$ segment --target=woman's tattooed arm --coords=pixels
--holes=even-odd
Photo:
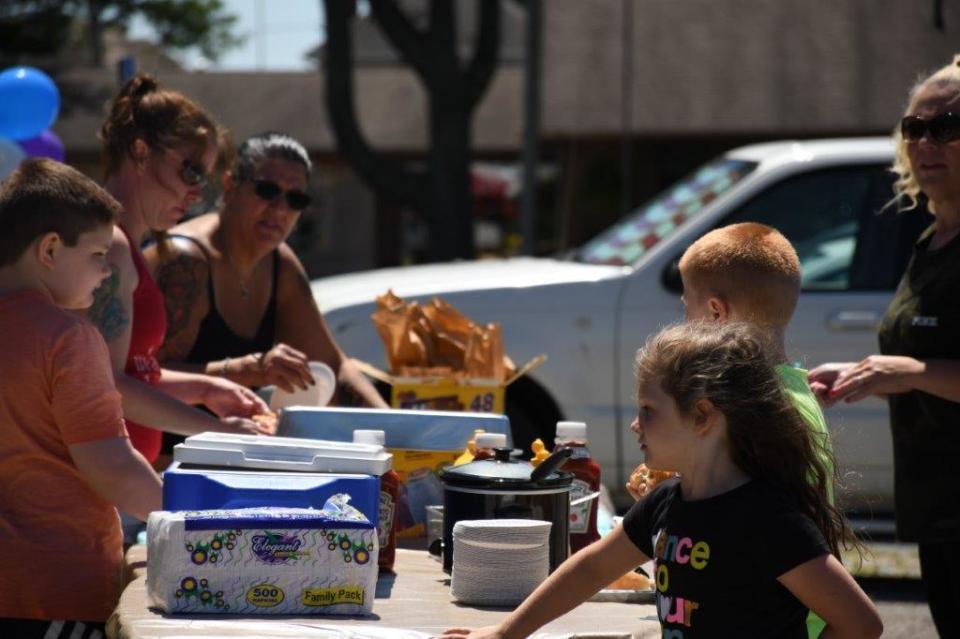
[[[86,313],[87,318],[98,328],[106,342],[112,342],[123,334],[131,319],[123,304],[120,294],[120,276],[119,269],[115,264],[111,264],[111,275],[95,290],[93,303]]]
[[[202,294],[208,275],[209,266],[205,260],[188,254],[181,254],[162,263],[158,268],[156,274],[157,283],[164,295],[167,324],[166,338],[161,355],[161,359],[183,359],[192,347],[195,336],[191,328],[196,329],[192,321]]]

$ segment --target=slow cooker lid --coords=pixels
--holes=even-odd
[[[510,490],[531,490],[570,487],[574,476],[570,473],[554,470],[541,479],[535,480],[530,477],[535,467],[528,462],[509,458],[509,449],[496,449],[496,459],[479,460],[458,466],[448,467],[442,470],[440,476],[445,483],[456,486]]]

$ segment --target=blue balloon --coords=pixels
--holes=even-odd
[[[50,127],[56,119],[60,104],[60,95],[55,83],[43,72],[34,68],[21,66],[8,69],[0,74],[0,135],[16,140],[28,139],[37,136]]]

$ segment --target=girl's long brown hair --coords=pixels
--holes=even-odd
[[[778,488],[794,501],[799,510],[811,519],[823,534],[833,554],[839,558],[840,547],[859,547],[849,526],[838,509],[829,501],[829,488],[837,479],[836,465],[832,474],[824,460],[832,460],[827,443],[813,432],[785,394],[773,364],[769,358],[766,340],[755,326],[745,323],[689,322],[669,327],[649,339],[637,354],[636,369],[638,382],[658,382],[663,390],[675,400],[681,414],[689,414],[699,400],[706,399],[725,416],[732,460],[746,474]]]

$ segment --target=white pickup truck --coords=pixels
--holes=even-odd
[[[340,346],[352,356],[380,365],[384,360],[383,347],[370,320],[374,298],[390,288],[406,300],[426,300],[438,294],[477,322],[501,322],[507,351],[517,363],[546,352],[548,362],[507,389],[507,410],[518,446],[526,446],[536,436],[552,441],[554,423],[561,418],[587,421],[591,451],[602,467],[603,479],[622,506],[626,497],[622,485],[642,456],[628,427],[636,409],[632,368],[635,351],[650,333],[683,317],[676,261],[690,243],[711,229],[736,222],[757,221],[780,229],[796,246],[804,271],[802,296],[788,333],[787,354],[807,369],[825,361],[857,360],[877,350],[877,326],[907,261],[913,241],[932,218],[926,213],[897,214],[893,207],[883,209],[892,196],[892,141],[886,137],[758,144],[734,150],[699,169],[569,255],[552,258],[519,258],[395,268],[317,279],[312,289]],[[849,510],[881,515],[892,511],[892,455],[886,405],[873,399],[828,410],[835,449],[846,485],[839,495]]]

